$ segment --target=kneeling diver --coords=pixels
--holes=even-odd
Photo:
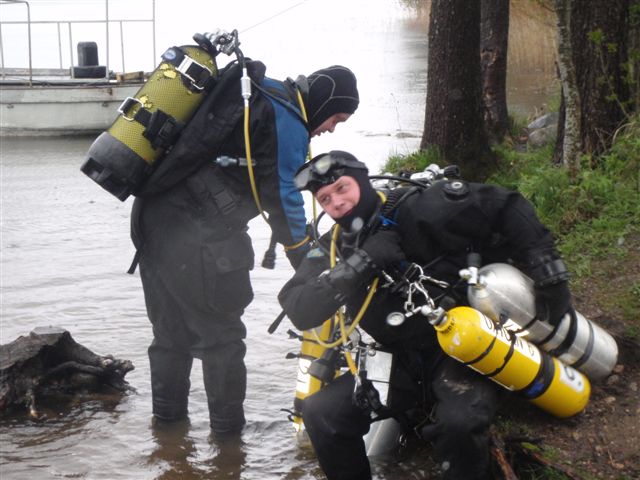
[[[535,281],[538,315],[555,323],[567,312],[570,302],[567,271],[555,248],[551,232],[540,223],[531,204],[518,193],[495,186],[459,181],[440,181],[425,189],[399,188],[385,204],[370,184],[366,165],[347,152],[334,151],[317,156],[298,170],[295,178],[297,189],[311,191],[323,209],[341,228],[335,240],[341,261],[332,269],[327,249],[332,233],[327,234],[309,251],[294,275],[280,291],[279,300],[285,312],[297,328],[306,330],[320,326],[342,306],[346,306],[347,315],[353,318],[363,304],[369,283],[385,269],[398,268],[406,261],[423,266],[425,274],[455,286],[445,291],[433,285],[430,295],[439,302],[446,297],[461,305],[466,305],[466,286],[459,283],[458,272],[466,266],[468,252],[478,252],[486,262],[512,262]],[[402,309],[404,298],[391,288],[379,287],[359,325],[397,359],[398,372],[393,372],[389,407],[393,416],[410,418],[420,425],[420,436],[432,443],[446,479],[481,479],[489,476],[489,430],[498,406],[498,386],[441,351],[433,328],[425,321],[406,322],[396,327],[386,323],[387,314]],[[305,400],[302,409],[304,423],[322,468],[329,479],[370,479],[371,475],[363,438],[371,424],[371,412],[354,401],[354,377],[347,372]],[[399,377],[403,377],[402,386],[394,381]]]

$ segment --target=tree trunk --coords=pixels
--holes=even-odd
[[[555,165],[563,165],[563,160],[562,155],[563,151],[564,131],[566,119],[566,111],[563,91],[561,88],[561,95],[558,119],[556,141],[552,158],[552,163]]]
[[[562,163],[574,172],[579,169],[579,153],[586,153],[596,157],[610,149],[616,130],[629,118],[633,105],[626,69],[630,66],[629,45],[636,41],[630,37],[630,0],[610,0],[606,2],[579,2],[575,0],[555,0],[558,19],[559,47],[559,65],[565,108],[564,134],[561,152],[556,151],[555,158],[562,158]]]
[[[484,180],[494,165],[483,124],[481,94],[480,43],[480,2],[463,0],[433,0],[430,17],[427,90],[425,126],[420,148],[425,150],[433,147],[437,148],[447,162],[459,165],[465,178],[472,180]]]
[[[629,71],[631,91],[630,96],[632,103],[632,107],[635,112],[640,112],[640,0],[631,0],[630,9],[629,47],[629,56],[630,60]]]
[[[573,0],[555,0],[555,4],[558,26],[558,65],[562,87],[563,100],[565,109],[565,117],[562,140],[557,142],[561,147],[561,152],[556,152],[555,156],[561,159],[564,166],[574,173],[579,170],[579,156],[581,152],[580,134],[581,110],[575,69],[574,65],[570,31],[571,27],[571,15]]]
[[[598,155],[610,149],[614,133],[628,117],[629,103],[629,90],[623,70],[623,65],[628,61],[629,9],[629,0],[609,0],[605,2],[597,1],[588,2],[588,7],[582,2],[574,2],[571,7],[571,40],[573,47],[573,58],[580,97],[581,118],[580,122],[581,132],[580,139],[584,153]]]
[[[509,27],[509,0],[482,0],[481,5],[481,68],[483,92],[482,97],[485,129],[491,141],[499,143],[507,132],[508,128],[508,115],[506,91],[507,58]]]

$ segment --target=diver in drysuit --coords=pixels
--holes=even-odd
[[[207,160],[200,169],[167,191],[135,200],[132,212],[132,238],[137,250],[147,311],[153,330],[153,341],[148,349],[154,418],[169,422],[185,418],[188,413],[188,399],[193,358],[201,358],[212,431],[219,435],[239,433],[245,423],[243,404],[246,388],[245,343],[246,330],[240,316],[253,297],[249,274],[254,264],[254,253],[246,224],[260,213],[252,196],[246,158],[243,124],[241,120],[218,151],[207,152]],[[310,137],[334,130],[337,124],[346,121],[357,108],[359,100],[355,75],[343,66],[333,66],[315,72],[309,76],[283,82],[264,77],[252,98],[249,129],[256,187],[275,239],[287,247],[303,244],[306,223],[302,197],[293,184],[293,174],[305,162]],[[304,245],[287,249],[287,255],[294,268],[308,247]],[[203,130],[202,125],[188,124],[181,137]],[[215,131],[204,131],[205,135],[216,135]]]
[[[570,297],[567,271],[555,248],[551,233],[539,221],[531,204],[519,194],[496,186],[447,180],[436,182],[428,188],[402,187],[391,191],[384,203],[370,184],[366,165],[347,152],[334,151],[318,156],[300,169],[295,178],[298,189],[311,191],[322,208],[341,227],[336,242],[340,260],[332,269],[328,252],[331,233],[321,237],[320,244],[310,250],[292,278],[280,291],[279,300],[286,314],[298,329],[306,330],[320,326],[344,304],[351,319],[362,308],[370,282],[384,270],[402,269],[410,261],[422,266],[425,274],[453,285],[452,289],[431,288],[429,294],[438,302],[466,304],[466,286],[459,281],[458,272],[466,266],[468,252],[478,252],[486,263],[512,261],[535,280],[539,317],[558,321],[569,308]],[[388,351],[393,353],[397,366],[391,377],[390,414],[412,428],[418,426],[421,437],[432,443],[446,479],[489,479],[489,429],[499,402],[499,386],[443,353],[438,344],[434,330],[426,320],[410,318],[398,327],[386,323],[388,313],[402,311],[406,299],[391,286],[378,288],[359,325]],[[329,479],[370,479],[371,475],[363,439],[372,421],[371,383],[364,379],[357,388],[353,374],[346,373],[303,401],[302,418],[322,468]]]

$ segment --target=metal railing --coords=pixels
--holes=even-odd
[[[152,28],[152,45],[153,61],[156,61],[155,0],[151,0],[151,18],[133,19],[109,19],[109,0],[104,0],[104,18],[92,20],[47,20],[31,21],[31,8],[27,0],[0,0],[0,4],[4,5],[15,4],[23,4],[26,8],[26,20],[16,20],[0,21],[0,67],[2,71],[0,76],[5,77],[5,67],[4,42],[2,25],[26,25],[28,41],[28,78],[29,86],[33,85],[33,74],[37,69],[33,69],[32,40],[33,27],[44,25],[56,25],[57,31],[57,48],[60,73],[63,69],[62,40],[62,31],[66,28],[68,37],[70,66],[74,66],[73,37],[73,26],[80,24],[100,24],[105,25],[106,65],[105,79],[109,79],[110,73],[109,63],[110,59],[110,25],[115,24],[119,27],[121,62],[123,73],[125,70],[125,55],[123,25],[135,23],[150,23]],[[73,79],[73,68],[69,68],[69,74]],[[52,69],[47,70],[51,73],[55,73]]]

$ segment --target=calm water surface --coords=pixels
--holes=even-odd
[[[7,343],[39,326],[53,325],[68,329],[76,340],[96,352],[131,360],[136,368],[126,377],[137,393],[120,398],[100,398],[42,411],[42,419],[10,418],[0,420],[1,478],[168,479],[303,479],[322,478],[306,440],[296,437],[284,411],[292,405],[297,364],[284,356],[300,347],[285,334],[290,325],[286,319],[273,336],[265,331],[279,312],[275,294],[292,273],[280,249],[276,270],[255,269],[252,273],[255,299],[243,318],[248,328],[248,392],[245,406],[248,423],[239,445],[220,445],[210,440],[207,406],[199,361],[194,364],[190,402],[190,423],[164,433],[151,428],[149,370],[146,350],[151,338],[139,277],[125,273],[134,252],[128,236],[130,200],[121,204],[78,171],[92,138],[65,139],[1,139],[1,312],[0,343]],[[294,77],[334,63],[349,65],[358,75],[362,104],[356,115],[333,134],[314,139],[311,147],[316,154],[332,148],[351,150],[376,172],[390,153],[406,153],[417,149],[423,120],[426,77],[426,33],[409,19],[410,14],[389,0],[337,2],[303,2],[291,11],[245,32],[243,47],[246,55],[264,60],[274,78]],[[410,450],[397,456],[373,460],[374,474],[377,479],[429,478],[430,465],[425,452]],[[515,78],[510,93],[515,108],[528,115],[543,100],[549,83],[537,76],[526,82]],[[220,26],[213,13],[202,28],[178,20],[171,32],[180,38],[167,38],[170,32],[161,29],[166,44],[189,43],[191,33]],[[258,262],[268,243],[269,233],[261,218],[250,223]],[[266,10],[241,19],[247,27],[271,16]],[[221,12],[221,18],[229,22],[233,12]],[[296,2],[275,2],[281,9]],[[167,22],[160,7],[158,22]]]
[[[207,406],[199,362],[195,362],[190,400],[190,424],[164,433],[151,428],[149,371],[146,349],[151,340],[151,330],[146,315],[139,278],[125,273],[133,253],[128,237],[130,201],[119,203],[83,176],[78,169],[92,139],[2,139],[2,343],[9,342],[39,326],[54,325],[69,329],[75,340],[100,354],[131,360],[136,368],[125,377],[138,392],[122,398],[100,398],[53,409],[42,408],[42,419],[32,420],[21,417],[0,420],[0,444],[2,449],[1,478],[96,478],[167,479],[190,478],[289,478],[293,479],[316,478],[316,463],[305,441],[296,437],[283,409],[292,405],[297,367],[295,360],[285,360],[285,355],[298,349],[297,341],[288,340],[286,322],[272,336],[265,331],[279,312],[275,294],[292,273],[280,251],[276,270],[255,269],[252,274],[256,298],[246,313],[249,381],[246,409],[248,423],[239,446],[220,446],[210,441]],[[258,260],[268,244],[269,232],[261,221],[253,221],[250,228]]]

